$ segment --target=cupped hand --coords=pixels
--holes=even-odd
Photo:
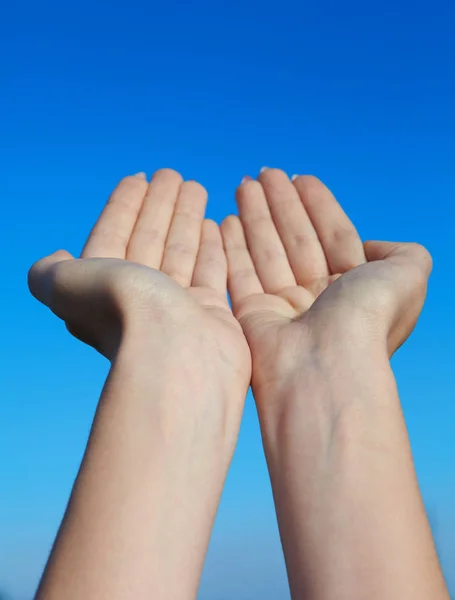
[[[228,261],[229,289],[235,315],[242,325],[252,353],[253,365],[252,383],[256,398],[268,385],[282,385],[308,357],[308,350],[330,345],[332,354],[346,352],[348,347],[373,343],[381,345],[391,354],[406,340],[415,325],[425,298],[428,277],[431,270],[431,259],[427,251],[420,245],[383,242],[362,242],[354,226],[331,193],[318,179],[308,176],[294,177],[292,182],[284,172],[276,169],[264,169],[256,180],[247,177],[237,190],[239,217],[229,216],[221,226]]]
[[[75,259],[67,251],[59,251],[37,262],[29,272],[30,291],[64,321],[75,336],[96,348],[110,360],[114,360],[124,337],[130,335],[154,338],[164,351],[167,340],[176,339],[176,346],[186,349],[194,363],[205,353],[210,364],[206,368],[219,372],[223,380],[246,391],[251,375],[250,353],[240,326],[232,314],[226,296],[227,266],[219,227],[212,221],[204,219],[207,197],[205,189],[195,181],[184,181],[176,171],[164,169],[155,173],[149,185],[144,174],[127,177],[116,187],[88,239],[80,259]],[[191,363],[184,366],[191,371]]]

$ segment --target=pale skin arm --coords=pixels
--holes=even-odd
[[[241,329],[230,311],[226,297],[227,266],[219,230],[214,222],[204,221],[206,191],[196,182],[185,182],[172,170],[157,171],[149,186],[143,176],[128,177],[116,188],[87,242],[81,260],[74,260],[67,252],[59,252],[38,262],[30,272],[30,287],[35,296],[51,308],[77,337],[99,349],[113,364],[98,406],[88,445],[60,531],[35,598],[39,600],[172,600],[196,599],[199,580],[223,484],[234,449],[251,372],[249,351]]]
[[[251,349],[253,364],[252,383],[274,495],[293,600],[449,600],[418,486],[407,434],[389,358],[411,332],[423,304],[431,260],[427,252],[417,245],[374,242],[363,245],[356,231],[328,189],[313,177],[298,177],[292,183],[284,172],[270,168],[262,172],[257,181],[246,180],[236,192],[240,218],[231,216],[221,225],[229,268],[229,287],[235,314],[241,323]]]

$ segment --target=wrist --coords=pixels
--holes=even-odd
[[[131,329],[123,338],[112,365],[109,385],[112,392],[120,401],[130,404],[133,410],[142,411],[153,427],[159,424],[161,434],[170,438],[177,437],[199,436],[199,441],[228,454],[233,451],[239,428],[246,392],[239,386],[234,386],[229,380],[230,388],[219,372],[219,364],[210,346],[192,334],[172,327],[158,328],[149,324],[138,330]]]
[[[163,338],[144,336],[124,336],[102,394],[87,448],[65,520],[65,533],[59,537],[47,580],[39,597],[54,596],[52,590],[72,586],[80,590],[83,597],[96,597],[102,581],[107,596],[115,595],[118,589],[112,582],[123,584],[119,595],[127,595],[133,586],[137,598],[156,593],[160,597],[195,597],[200,573],[233,448],[233,440],[224,435],[223,405],[208,373],[201,375],[201,363],[182,364],[178,350],[185,352],[184,340],[167,332]],[[91,568],[100,555],[103,559],[100,570]]]
[[[334,365],[328,360],[329,368],[309,369],[294,380],[268,410],[259,410],[264,446],[273,488],[282,539],[287,549],[286,555],[293,597],[317,595],[316,590],[325,597],[332,597],[337,590],[345,597],[365,597],[369,588],[379,590],[383,581],[388,579],[401,557],[406,557],[406,571],[411,574],[416,564],[423,573],[428,567],[428,558],[434,563],[434,554],[415,475],[409,442],[393,375],[386,356],[382,355],[382,361],[361,355],[356,358],[344,356]],[[374,583],[360,575],[367,569],[375,574]],[[396,592],[396,598],[406,595]],[[410,582],[407,574],[403,583]],[[433,572],[436,582],[440,576]]]
[[[321,343],[309,338],[299,349],[299,354],[291,368],[287,370],[286,377],[270,379],[267,386],[253,386],[261,426],[266,437],[273,439],[284,425],[302,428],[302,439],[317,441],[322,444],[328,444],[335,430],[340,431],[341,435],[355,434],[355,429],[363,429],[367,420],[374,423],[378,413],[389,414],[391,419],[402,415],[394,377],[384,344],[365,344],[346,339],[328,343],[327,338]]]

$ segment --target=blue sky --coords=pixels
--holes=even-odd
[[[188,2],[77,3],[25,2],[4,6],[0,23],[0,192],[3,228],[0,326],[3,338],[0,373],[0,585],[16,600],[30,600],[62,514],[78,466],[108,363],[68,335],[61,323],[29,296],[26,286],[26,270],[34,260],[61,247],[77,253],[112,187],[123,175],[165,167],[177,168],[185,177],[199,179],[210,191],[209,216],[218,220],[235,209],[232,192],[244,174],[255,175],[262,165],[282,167],[289,173],[313,173],[332,187],[364,237],[424,242],[433,254],[435,266],[426,307],[414,335],[393,360],[422,489],[433,522],[446,573],[455,594],[455,452],[454,319],[455,119],[455,4],[452,0],[363,2]],[[200,600],[267,600],[288,598],[272,501],[253,404],[249,397],[238,446],[217,521],[200,592]]]

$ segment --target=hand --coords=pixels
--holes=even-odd
[[[30,290],[67,323],[69,329],[79,338],[99,349],[113,364],[101,396],[86,451],[62,525],[36,597],[41,600],[112,598],[195,598],[215,515],[238,433],[244,401],[251,376],[250,352],[240,326],[232,315],[226,297],[227,266],[218,225],[203,218],[208,194],[197,182],[185,181],[174,171],[164,170],[156,172],[149,185],[144,176],[127,177],[117,186],[90,236],[79,261],[61,251],[38,262],[30,271]]]
[[[171,170],[156,171],[149,186],[143,173],[123,179],[113,193],[87,241],[80,260],[75,260],[67,251],[60,251],[39,261],[30,270],[29,283],[32,293],[66,322],[69,329],[77,337],[96,348],[112,361],[115,357],[122,339],[133,330],[151,333],[150,328],[165,330],[168,337],[176,336],[193,347],[198,344],[206,348],[225,385],[247,389],[250,376],[250,354],[239,324],[232,314],[226,298],[227,267],[218,225],[204,218],[207,194],[201,185],[193,181],[183,182],[179,174]],[[200,350],[194,359],[201,358]]]
[[[270,169],[261,172],[258,181],[248,180],[241,184],[237,194],[240,218],[230,216],[221,226],[229,266],[229,288],[235,313],[247,337],[253,360],[252,384],[272,487],[292,598],[330,599],[391,598],[448,598],[416,480],[407,433],[388,356],[410,335],[424,300],[431,259],[420,245],[373,242],[362,244],[356,230],[328,189],[313,177],[296,177],[293,184],[282,171]]]
[[[257,182],[248,178],[236,191],[240,218],[231,215],[223,222],[222,229],[229,270],[229,289],[235,314],[241,323],[249,344],[253,360],[253,391],[260,404],[266,387],[284,384],[305,358],[305,348],[332,345],[333,352],[343,352],[343,340],[352,345],[374,340],[391,354],[406,340],[415,325],[424,301],[431,262],[428,252],[419,245],[382,242],[362,243],[355,228],[328,189],[315,177],[299,176],[292,183],[284,172],[274,169],[262,170]]]

